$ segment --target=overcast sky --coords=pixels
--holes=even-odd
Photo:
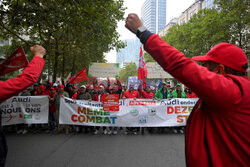
[[[180,14],[185,10],[193,3],[196,1],[194,0],[167,0],[167,23],[174,17],[179,17]],[[127,7],[127,8],[125,12],[125,16],[126,18],[129,13],[135,13],[139,15],[140,18],[141,16],[141,8],[145,0],[124,0],[124,6]],[[117,30],[120,35],[121,35],[120,40],[129,39],[135,39],[135,35],[125,28],[125,23],[124,21],[119,21]],[[110,63],[115,63],[116,61],[116,53],[114,50],[106,54],[105,53],[107,62]]]

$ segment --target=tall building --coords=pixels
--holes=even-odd
[[[150,31],[154,33],[158,33],[161,29],[163,29],[166,24],[166,0],[145,0],[145,1],[142,6],[141,12],[142,20],[143,23]]]
[[[178,23],[178,18],[172,18],[168,24],[160,31],[159,31],[158,35],[161,36],[165,36],[170,28]]]
[[[202,9],[206,8],[210,8],[214,7],[214,3],[213,5],[214,1],[215,0],[203,0],[202,5]]]
[[[124,42],[128,45],[127,46],[119,51],[116,55],[116,63],[121,63],[119,64],[123,66],[131,62],[135,62],[138,67],[139,60],[140,48],[141,44],[139,40],[139,39],[135,38],[137,39],[131,39],[122,41]]]
[[[193,15],[197,13],[200,10],[206,8],[210,8],[214,7],[214,3],[213,5],[214,0],[194,0],[196,1],[183,12],[182,13],[179,18],[178,23],[180,25],[184,23],[187,23]]]

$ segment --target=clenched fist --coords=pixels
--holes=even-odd
[[[43,58],[43,57],[46,53],[46,51],[42,46],[38,45],[33,45],[35,46],[30,47],[31,52],[35,55],[33,56],[37,56]]]
[[[139,16],[133,13],[131,13],[131,15],[130,13],[126,19],[125,26],[125,27],[129,29],[132,33],[136,34],[138,27],[142,26],[143,25],[139,17],[137,17]]]

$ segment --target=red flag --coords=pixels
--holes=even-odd
[[[29,62],[28,61],[21,46],[17,49],[17,50],[8,57],[0,66],[0,76],[4,75],[17,70],[22,68],[26,67]]]
[[[146,84],[147,70],[146,65],[143,52],[142,47],[140,47],[140,54],[139,61],[138,76],[138,80],[142,80],[141,81],[143,84],[143,88],[147,87],[146,86]]]
[[[88,79],[86,72],[86,66],[85,68],[72,77],[70,78],[69,79],[69,83],[75,83],[83,81]]]

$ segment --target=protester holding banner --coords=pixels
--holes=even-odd
[[[54,97],[55,99],[56,92],[55,88],[52,87],[51,90],[51,92],[49,96],[49,131],[51,132],[55,131],[57,123],[56,110],[55,106],[55,102]]]
[[[102,102],[103,100],[104,90],[104,86],[102,85],[100,85],[99,88],[97,95],[96,93],[93,100],[95,101]],[[95,129],[94,134],[98,134],[100,129],[100,127],[99,126],[95,127]],[[105,136],[108,132],[106,127],[105,126],[101,128],[103,129],[103,134],[105,134]]]
[[[77,92],[78,90],[77,86],[73,86],[73,90],[72,88],[73,94],[71,98],[73,99],[76,99],[78,94]]]
[[[181,85],[179,82],[176,86],[176,90],[175,90],[171,93],[173,98],[187,98],[187,97],[186,93],[182,90]]]
[[[142,90],[140,86],[138,90],[138,91],[141,97],[147,99],[155,99],[155,96],[152,92],[152,86],[148,85],[146,87],[146,91]]]
[[[45,63],[44,59],[43,61],[43,56],[45,55],[46,51],[42,46],[36,45],[30,48],[31,52],[35,55],[31,61],[20,75],[15,78],[7,80],[8,81],[0,81],[0,91],[1,89],[0,96],[0,103],[9,98],[16,95],[22,91],[26,89],[37,81],[38,77],[39,77]],[[2,131],[2,127],[1,126],[0,133],[0,166],[4,166],[7,153],[7,148],[6,141],[4,135]]]
[[[249,147],[250,139],[250,133],[249,129],[250,123],[250,81],[246,76],[246,72],[248,60],[244,52],[238,46],[227,43],[220,43],[215,46],[204,56],[194,57],[193,60],[185,57],[184,54],[168,44],[157,35],[152,33],[145,28],[139,18],[136,14],[129,14],[126,20],[126,27],[132,32],[137,34],[143,44],[146,51],[160,64],[162,68],[188,87],[197,94],[200,98],[190,115],[187,123],[185,144],[186,148],[186,162],[187,166],[201,166],[205,167],[212,166],[249,166],[250,162],[250,151]],[[205,67],[198,65],[194,60],[203,62]]]
[[[128,90],[125,92],[124,93],[122,97],[122,99],[127,99],[134,98],[132,99],[140,98],[140,96],[138,92],[139,91],[134,90],[134,85],[132,84],[129,85],[129,90]],[[135,135],[139,132],[139,128],[137,127],[126,127],[125,134],[131,133],[132,131]]]
[[[26,134],[28,131],[28,125],[26,124],[18,124],[16,125],[17,129],[17,134]],[[30,91],[29,93],[29,89],[30,88],[26,89],[22,92],[18,95],[20,96],[31,96]]]
[[[94,90],[94,86],[93,85],[89,85],[89,86],[86,90],[91,96],[92,100],[93,99],[95,94],[96,94]]]
[[[57,133],[60,133],[62,131],[62,127],[59,123],[60,107],[60,101],[61,97],[69,97],[69,94],[68,93],[64,91],[64,85],[60,84],[62,85],[59,85],[59,92],[57,92],[54,98],[56,107],[57,121],[58,122]],[[68,135],[69,133],[69,126],[67,125],[65,125],[65,134]]]
[[[158,100],[172,98],[172,96],[170,90],[166,87],[168,87],[168,84],[165,82],[162,83],[162,88],[158,89],[155,94],[155,99]]]
[[[86,86],[84,85],[82,85],[79,90],[79,94],[78,92],[76,99],[79,100],[87,100],[92,101],[92,99],[91,95],[87,92],[86,91]],[[80,133],[80,132],[84,131],[84,133],[88,133],[89,130],[92,130],[92,127],[86,126],[76,126],[76,132]]]
[[[192,92],[190,88],[189,90],[189,88],[185,86],[184,91],[186,94],[188,98],[198,98],[198,97],[193,91]]]

